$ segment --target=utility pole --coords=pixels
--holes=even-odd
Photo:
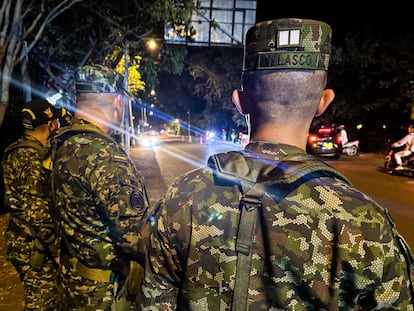
[[[132,109],[132,102],[130,96],[126,93],[125,98],[126,103],[125,116],[124,136],[125,138],[125,149],[128,154],[130,153],[131,134],[133,138],[135,137],[134,132],[133,116]],[[129,42],[125,40],[124,49],[124,88],[128,93],[128,84],[129,52]]]

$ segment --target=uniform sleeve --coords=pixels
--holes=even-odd
[[[176,310],[177,306],[177,300],[179,288],[182,282],[183,268],[188,248],[189,236],[189,227],[190,221],[187,214],[189,209],[186,209],[178,203],[182,201],[178,197],[178,188],[173,184],[168,190],[163,199],[159,202],[151,215],[151,222],[147,225],[145,230],[148,235],[148,243],[146,252],[145,275],[142,287],[142,291],[144,296],[143,303],[143,309],[153,307],[157,310]]]
[[[136,168],[132,160],[119,148],[113,144],[108,146],[96,153],[97,156],[95,168],[91,174],[91,186],[99,203],[100,209],[97,210],[105,220],[109,227],[109,234],[117,249],[127,254],[133,259],[142,262],[143,258],[141,246],[140,232],[142,228],[148,205],[143,177]]]

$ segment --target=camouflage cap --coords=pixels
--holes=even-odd
[[[326,23],[319,21],[307,19],[289,18],[283,18],[259,23],[249,29],[246,35],[244,57],[243,70],[262,70],[293,69],[328,70],[330,52],[331,50],[331,27]]]
[[[43,124],[47,124],[51,120],[60,118],[62,114],[62,110],[52,105],[51,103],[44,99],[33,99],[32,101],[25,103],[21,113],[23,128],[32,130],[39,126]]]
[[[123,76],[112,69],[99,65],[86,65],[75,70],[75,94],[86,93],[122,93],[124,89],[123,88]]]

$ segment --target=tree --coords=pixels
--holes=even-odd
[[[414,49],[411,34],[397,36],[393,33],[376,30],[369,27],[358,29],[358,34],[351,32],[346,35],[342,45],[334,48],[333,52],[329,86],[333,88],[336,94],[335,101],[329,107],[325,116],[332,122],[346,124],[348,129],[356,128],[359,123],[364,126],[354,135],[361,140],[361,148],[367,150],[381,150],[387,147],[388,140],[392,140],[395,133],[401,126],[409,123],[411,110],[414,103],[413,91],[414,71]]]
[[[145,41],[152,35],[160,35],[164,25],[167,21],[189,27],[188,22],[192,9],[200,1],[188,0],[179,0],[175,1],[163,0],[124,0],[121,5],[114,5],[113,0],[92,0],[88,1],[76,0],[42,0],[41,6],[25,0],[5,0],[1,6],[0,17],[1,28],[0,43],[2,74],[2,87],[0,113],[0,126],[2,125],[9,101],[9,88],[17,65],[29,57],[40,64],[47,74],[53,76],[64,73],[62,71],[69,67],[81,66],[87,63],[103,64],[115,68],[122,57],[122,53],[113,58],[107,58],[116,50],[122,51],[127,41],[132,60],[145,48]],[[21,76],[14,78],[24,86],[28,86]],[[27,41],[27,48],[23,47]]]
[[[26,3],[24,0],[3,0],[0,10],[0,27],[1,31],[0,38],[0,64],[2,69],[1,73],[0,122],[0,126],[3,124],[4,118],[9,102],[9,89],[11,83],[15,83],[13,80],[13,74],[17,66],[20,65],[22,78],[27,76],[27,59],[30,52],[39,41],[46,27],[57,17],[72,6],[82,0],[45,1],[47,0],[42,0],[40,5],[35,5],[35,2]],[[26,86],[30,82],[26,79]]]

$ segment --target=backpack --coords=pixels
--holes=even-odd
[[[244,151],[233,151],[214,155],[209,158],[209,165],[213,170],[215,181],[237,183],[242,194],[240,205],[240,218],[236,242],[237,262],[234,294],[232,302],[232,310],[246,310],[247,304],[247,294],[251,268],[251,250],[253,243],[258,210],[261,206],[262,199],[268,186],[272,184],[272,197],[276,199],[277,203],[283,200],[286,196],[305,182],[315,178],[328,177],[340,179],[349,184],[349,180],[328,164],[308,154],[293,154],[281,160],[272,160],[255,157]],[[411,279],[410,287],[413,294],[414,270],[414,259],[408,245],[400,235],[396,233],[398,245],[408,264],[407,269]]]
[[[276,160],[257,158],[243,151],[230,151],[230,152],[212,155],[209,159],[209,165],[213,170],[216,180],[238,183],[242,196],[240,203],[240,219],[236,243],[237,261],[235,286],[232,306],[232,310],[246,310],[247,302],[247,293],[250,275],[251,257],[251,249],[253,242],[258,211],[261,206],[262,199],[268,185],[279,184],[273,188],[278,193],[274,196],[280,201],[292,191],[308,180],[321,177],[328,177],[339,178],[349,184],[348,180],[331,166],[308,154],[296,154],[289,156],[283,160]]]

